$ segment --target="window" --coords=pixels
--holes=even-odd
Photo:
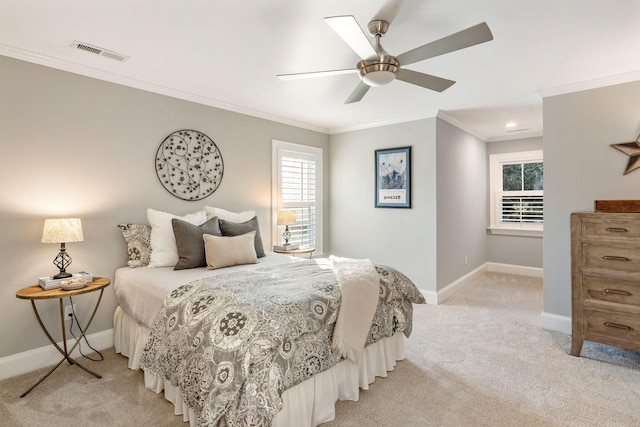
[[[273,202],[273,244],[282,244],[282,226],[277,226],[277,213],[281,210],[293,210],[296,214],[296,224],[288,227],[291,234],[290,243],[316,248],[316,253],[322,253],[322,222],[321,218],[322,208],[322,149],[274,140],[272,148],[273,152],[273,177],[272,186]]]
[[[498,154],[490,155],[490,229],[493,234],[514,234],[536,236],[542,236],[544,207],[543,200],[543,151],[530,151],[525,152]]]

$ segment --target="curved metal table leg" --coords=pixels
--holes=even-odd
[[[63,348],[62,348],[56,343],[42,321],[35,304],[35,300],[31,300],[32,307],[36,317],[43,331],[49,340],[59,352],[63,355],[63,359],[56,365],[52,369],[30,388],[21,395],[21,398],[25,396],[42,382],[66,360],[71,365],[75,365],[97,378],[102,378],[100,375],[83,366],[70,356],[83,338],[93,320],[99,306],[104,290],[101,288],[99,296],[91,316],[85,327],[81,329],[81,333],[69,351],[67,350],[66,333],[65,326],[63,298],[59,299],[61,325]]]

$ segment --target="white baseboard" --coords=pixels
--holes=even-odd
[[[540,319],[540,325],[543,329],[548,330],[555,331],[571,335],[572,333],[571,321],[571,317],[558,315],[550,313],[542,312]]]
[[[524,266],[489,262],[485,264],[487,267],[487,271],[518,275],[532,277],[543,278],[543,268],[540,268]]]
[[[488,262],[479,267],[458,279],[437,292],[421,290],[428,303],[437,305],[442,303],[446,300],[472,283],[477,277],[485,272],[495,272],[541,278],[543,277],[543,269],[539,268],[506,264]],[[540,317],[540,325],[543,329],[548,330],[555,331],[571,335],[571,317],[558,315],[550,313],[543,312]]]
[[[530,267],[495,263],[486,263],[475,269],[436,292],[420,289],[421,293],[426,297],[427,303],[435,305],[440,304],[470,284],[480,275],[487,271],[535,277],[542,277],[543,269]],[[61,356],[52,345],[51,345],[8,356],[0,359],[0,380],[1,380],[55,364],[60,360]],[[551,330],[571,334],[571,318],[543,312],[540,319],[540,324],[543,329]],[[86,336],[93,347],[99,351],[113,346],[113,328]],[[77,358],[80,354],[77,347],[72,356]],[[83,342],[83,352],[88,353],[86,343]],[[71,346],[74,340],[68,340],[66,345]],[[62,346],[61,342],[57,344]]]
[[[487,262],[470,272],[444,287],[444,288],[436,292],[432,291],[420,290],[429,303],[437,305],[442,303],[470,284],[479,276],[486,272],[495,272],[541,278],[543,277],[543,269],[539,268],[499,263]]]
[[[55,365],[62,359],[62,355],[51,345],[42,347],[16,354],[11,355],[0,359],[0,380],[8,378],[32,371],[41,368]],[[87,338],[92,347],[99,351],[113,346],[113,328],[88,335]],[[84,354],[88,354],[92,352],[83,340],[81,343]],[[75,358],[81,357],[78,346],[71,355]],[[70,339],[66,342],[69,349],[75,341],[75,340]],[[62,341],[57,344],[62,348]]]
[[[463,289],[471,283],[476,279],[487,271],[487,263],[486,263],[466,274],[438,291],[435,300],[435,305],[440,304],[450,298],[458,292]]]

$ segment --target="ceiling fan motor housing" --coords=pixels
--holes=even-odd
[[[357,67],[360,77],[367,85],[376,87],[385,85],[394,80],[399,68],[399,63],[394,56],[383,54],[377,58],[368,60],[362,60],[358,62]]]
[[[389,22],[382,20],[373,20],[368,25],[369,33],[376,38],[375,49],[378,55],[376,58],[363,60],[357,63],[357,67],[361,80],[368,85],[375,87],[386,85],[395,79],[399,68],[399,63],[395,57],[387,53],[382,47],[380,43],[380,39],[387,31],[389,27]]]

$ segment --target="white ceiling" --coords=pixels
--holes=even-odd
[[[487,141],[516,138],[542,134],[542,97],[640,79],[640,0],[327,0],[95,0],[1,0],[0,5],[0,54],[226,109],[330,133],[352,130],[438,115]],[[373,17],[391,20],[390,29],[381,42],[387,52],[396,55],[484,21],[492,31],[495,40],[414,64],[406,68],[458,81],[442,94],[398,81],[370,90],[359,103],[344,105],[344,101],[359,82],[358,74],[292,81],[279,81],[277,74],[355,67],[358,57],[324,21],[324,16],[353,15],[364,30]],[[127,62],[120,62],[72,48],[74,39],[129,56]],[[503,124],[513,120],[519,125],[508,133]]]

